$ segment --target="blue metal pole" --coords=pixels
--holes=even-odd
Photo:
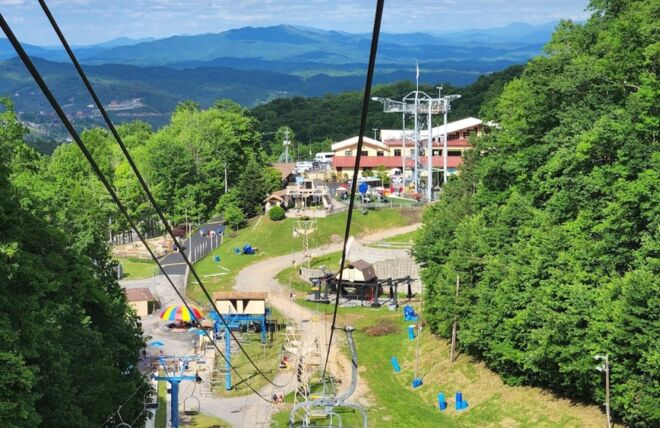
[[[171,387],[171,424],[172,428],[179,428],[178,407],[179,384],[179,380],[169,380]]]
[[[225,386],[226,390],[231,390],[232,386],[231,377],[231,363],[230,365],[231,357],[231,348],[230,350],[231,342],[231,337],[230,333],[229,328],[225,328],[226,361],[225,368],[226,366],[226,384]]]
[[[262,344],[266,343],[266,323],[265,316],[262,316],[261,319],[261,342]]]

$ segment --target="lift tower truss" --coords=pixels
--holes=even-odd
[[[406,143],[409,133],[406,127],[406,115],[413,115],[413,121],[412,139],[413,145],[413,170],[412,179],[416,193],[421,189],[421,171],[423,167],[419,155],[424,152],[427,162],[426,198],[430,203],[433,199],[433,169],[432,165],[433,151],[433,137],[439,137],[439,134],[433,135],[432,116],[440,114],[444,114],[443,153],[443,183],[447,182],[447,114],[450,109],[451,101],[460,98],[460,95],[450,95],[442,97],[440,92],[438,98],[434,98],[422,91],[416,90],[403,97],[402,102],[388,98],[375,97],[371,100],[382,102],[384,113],[402,113],[402,170],[404,186],[406,179]],[[427,135],[426,149],[420,137],[420,117],[426,115]]]

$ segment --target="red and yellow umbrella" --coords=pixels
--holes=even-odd
[[[185,305],[170,305],[163,310],[160,315],[161,319],[165,320],[176,321],[175,320],[187,322],[193,321],[195,319],[200,320],[203,316],[202,312],[196,307],[192,305],[189,305],[193,313],[192,315]]]

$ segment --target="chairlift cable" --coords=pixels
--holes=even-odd
[[[121,212],[138,236],[140,240],[165,276],[175,292],[189,311],[193,319],[199,323],[194,313],[154,254],[144,237],[128,214],[128,212],[87,148],[76,131],[40,74],[25,51],[1,13],[0,14],[0,26],[16,51],[19,57],[24,64],[66,128],[81,151],[97,176],[102,183]],[[222,352],[218,346],[205,329],[205,335],[206,335],[222,357],[227,361],[227,357]],[[250,387],[257,395],[266,401],[269,401],[257,391]],[[236,368],[230,364],[230,367],[234,370],[241,380],[243,380]]]
[[[198,283],[205,296],[231,336],[250,363],[267,382],[279,388],[285,386],[275,384],[256,364],[252,358],[231,330],[227,321],[217,308],[212,298],[185,252],[175,236],[160,207],[157,203],[143,177],[115,127],[106,110],[97,95],[90,82],[54,18],[44,0],[38,0],[41,6],[81,78],[114,137],[131,167],[150,202],[181,255],[183,259]],[[155,259],[153,252],[151,256]]]
[[[149,385],[147,383],[143,383],[138,386],[128,398],[120,405],[119,405],[118,409],[122,407],[128,403],[137,393],[139,391],[147,385]],[[111,419],[117,412],[117,410],[115,410],[115,411],[111,413],[105,421],[98,427],[100,428],[104,427]]]
[[[349,205],[343,243],[339,274],[339,279],[335,301],[330,335],[325,362],[321,378],[325,377],[333,339],[337,316],[340,292],[343,282],[344,267],[346,260],[347,244],[349,239],[357,186],[357,180],[366,129],[366,123],[371,95],[371,90],[376,59],[384,4],[384,0],[377,0],[371,44],[368,69],[366,78],[357,146],[357,151],[352,180]]]

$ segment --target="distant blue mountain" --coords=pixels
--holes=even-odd
[[[370,34],[356,34],[285,25],[266,27],[245,27],[218,33],[184,36],[175,36],[148,42],[126,45],[104,50],[95,55],[86,56],[85,61],[96,63],[108,63],[112,62],[139,65],[166,65],[194,61],[212,61],[216,59],[229,57],[270,61],[289,61],[293,63],[313,61],[332,65],[365,62],[369,50]],[[499,60],[506,59],[523,62],[532,55],[539,52],[539,46],[547,42],[556,23],[540,25],[512,24],[507,27],[442,34],[413,33],[399,34],[382,34],[379,50],[379,63],[408,64],[416,60],[437,62],[443,60]]]

